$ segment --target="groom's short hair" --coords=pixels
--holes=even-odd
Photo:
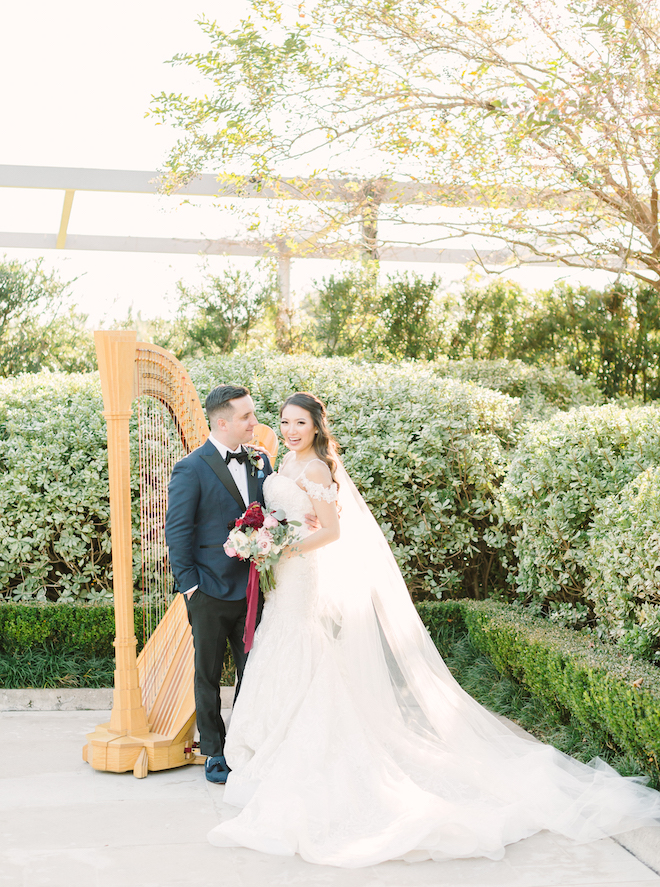
[[[221,413],[227,417],[234,411],[230,401],[250,395],[249,389],[243,386],[232,384],[216,386],[208,395],[205,402],[205,406],[208,418],[210,422],[216,414]]]

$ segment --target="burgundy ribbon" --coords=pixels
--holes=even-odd
[[[246,653],[251,650],[256,626],[256,619],[258,604],[260,579],[260,575],[254,563],[251,563],[246,593],[247,605],[247,612],[243,637],[244,649]]]

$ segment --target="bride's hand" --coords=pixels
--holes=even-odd
[[[299,548],[295,545],[289,545],[282,549],[282,555],[281,553],[282,558],[288,559],[295,556],[299,554]]]
[[[305,515],[305,522],[310,533],[318,530],[321,528],[321,524],[317,517],[315,513],[309,513]]]

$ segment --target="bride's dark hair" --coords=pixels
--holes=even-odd
[[[316,430],[314,438],[313,448],[318,458],[325,462],[331,472],[332,480],[336,482],[335,474],[338,467],[338,458],[339,446],[328,427],[325,405],[315,396],[307,392],[297,392],[286,399],[280,410],[280,417],[287,406],[291,405],[300,407],[310,414]]]

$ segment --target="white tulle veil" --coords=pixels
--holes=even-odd
[[[656,824],[660,814],[660,796],[636,780],[623,778],[602,761],[584,765],[550,747],[515,732],[464,692],[448,670],[419,617],[385,537],[355,485],[340,462],[336,473],[339,489],[341,539],[319,550],[319,617],[356,704],[381,744],[390,749],[395,759],[407,758],[409,770],[417,766],[432,774],[437,754],[455,761],[455,774],[465,773],[468,781],[481,781],[491,795],[503,803],[528,807],[530,792],[541,800],[543,825],[583,842],[646,824]],[[536,829],[531,821],[529,834]]]

